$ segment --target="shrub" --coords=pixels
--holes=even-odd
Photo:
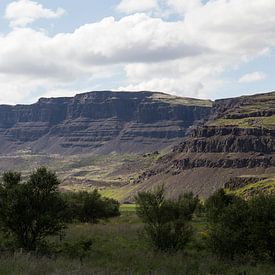
[[[159,250],[168,251],[183,249],[189,241],[192,234],[192,229],[189,222],[192,218],[192,215],[198,202],[198,198],[193,196],[191,193],[180,196],[177,200],[166,200],[164,196],[164,189],[163,187],[153,192],[141,192],[136,196],[137,210],[138,215],[145,224],[145,231],[150,240],[155,248]]]
[[[265,254],[265,253],[271,257],[274,262],[275,260],[275,195],[260,194],[260,195],[254,197],[248,202],[250,210],[250,215],[249,213],[250,221],[250,242],[251,250],[258,256]]]
[[[249,210],[248,206],[246,202],[242,200],[236,200],[235,202],[230,204],[227,206],[222,208],[221,212],[210,225],[209,239],[208,243],[212,251],[216,254],[221,258],[226,259],[233,259],[237,255],[243,255],[247,253],[249,249],[249,244],[248,240],[249,232],[249,222],[248,220]]]
[[[213,252],[222,258],[228,258],[232,259],[236,256],[242,256],[245,254],[253,255],[255,259],[267,255],[275,261],[275,196],[261,194],[254,197],[247,201],[233,195],[229,195],[220,190],[211,196],[206,202],[206,209],[209,226],[209,236],[208,243]]]
[[[234,202],[238,198],[235,196],[230,194],[226,194],[223,189],[219,189],[221,190],[216,191],[213,195],[208,198],[205,203],[205,207],[206,215],[209,221],[214,223],[218,221],[220,216],[223,212],[223,211],[226,207]]]
[[[58,191],[59,182],[55,174],[49,171],[45,168],[39,168],[32,174],[27,182],[21,183],[21,177],[19,173],[9,172],[4,174],[2,183],[0,187],[0,223],[2,230],[14,238],[19,246],[27,250],[35,250],[38,243],[42,241],[46,236],[58,234],[65,228],[66,211],[66,205],[62,199]]]
[[[119,208],[119,202],[113,199],[101,197],[100,193],[96,189],[92,192],[88,192],[68,193],[64,194],[63,196],[69,206],[69,210],[71,218],[78,221],[83,222],[87,222],[96,223],[100,219],[104,219],[112,217],[119,216],[120,215]]]

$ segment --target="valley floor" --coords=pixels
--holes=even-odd
[[[40,155],[28,154],[24,153],[13,155],[0,155],[0,173],[11,170],[21,172],[24,178],[37,168],[41,166],[45,166],[56,173],[61,181],[61,191],[90,191],[97,189],[105,196],[113,198],[122,201],[124,198],[132,195],[133,183],[138,177],[142,173],[147,170],[160,155],[159,153],[139,154],[121,154],[99,155],[89,154],[65,156],[57,155]]]
[[[96,225],[84,224],[74,224],[69,226],[66,236],[64,241],[72,242],[80,239],[83,237],[93,239],[93,244],[90,253],[81,261],[77,257],[73,258],[62,256],[57,256],[56,258],[42,257],[37,257],[26,254],[17,253],[10,255],[3,253],[0,256],[0,274],[110,274],[200,274],[264,274],[275,274],[275,266],[270,263],[256,264],[247,259],[239,259],[234,262],[221,262],[208,251],[202,243],[203,236],[206,234],[206,224],[203,217],[195,219],[193,223],[196,232],[193,240],[188,247],[185,252],[179,252],[175,254],[159,253],[152,250],[145,239],[142,230],[143,225],[135,214],[135,209],[133,205],[125,205],[121,207],[122,213],[120,217],[109,220]]]

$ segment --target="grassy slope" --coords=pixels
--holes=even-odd
[[[239,196],[245,197],[246,198],[257,194],[261,192],[263,192],[269,194],[275,194],[275,175],[273,174],[269,175],[263,175],[262,176],[267,178],[263,180],[261,180],[257,181],[259,182],[253,183],[249,183],[243,187],[240,188],[234,191],[229,191],[227,192],[234,193]],[[261,176],[261,175],[257,175],[257,176]]]
[[[84,259],[82,265],[79,259],[71,259],[63,256],[59,256],[55,259],[45,258],[38,258],[28,255],[17,253],[13,255],[3,254],[0,258],[0,274],[105,274],[192,274],[239,274],[246,271],[246,274],[275,274],[275,266],[268,263],[259,265],[255,265],[243,264],[239,262],[220,262],[210,253],[202,243],[202,237],[206,229],[206,224],[203,218],[196,218],[193,223],[195,234],[193,240],[185,251],[172,254],[154,252],[150,246],[146,241],[142,232],[143,226],[133,210],[133,207],[125,207],[124,205],[122,216],[96,225],[84,224],[75,224],[70,226],[67,231],[66,241],[75,241],[85,237],[91,237],[94,241],[92,250],[88,256]]]
[[[238,119],[230,119],[220,118],[216,120],[209,123],[210,126],[236,126],[242,128],[248,128],[263,127],[269,129],[274,129],[275,127],[275,115],[268,117],[253,117]]]
[[[176,104],[188,106],[193,106],[208,107],[212,107],[213,103],[211,100],[204,100],[192,98],[182,97],[175,96],[167,94],[161,93],[155,93],[151,98],[155,101],[160,101],[171,104],[175,105]]]
[[[226,110],[219,118],[209,122],[209,125],[214,126],[235,126],[243,128],[260,127],[264,127],[268,129],[275,129],[275,115],[267,116],[255,116],[255,113],[260,112],[267,111],[271,111],[275,112],[275,92],[271,93],[244,97],[240,97],[239,100],[240,104],[237,104],[230,109]],[[225,117],[228,115],[239,115],[244,114],[250,117],[245,118],[240,118],[233,119]]]
[[[79,155],[72,156],[48,155],[31,155],[25,154],[14,156],[0,156],[0,167],[2,167],[2,172],[8,170],[10,166],[17,171],[21,171],[25,178],[31,171],[40,166],[43,165],[56,172],[62,182],[61,189],[67,191],[91,191],[97,188],[105,196],[117,199],[122,199],[129,194],[135,186],[128,184],[133,182],[143,171],[148,169],[150,166],[162,153],[160,154],[147,154],[143,155],[139,154],[123,154],[125,155],[114,154],[102,156],[96,155]]]

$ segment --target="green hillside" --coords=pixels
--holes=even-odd
[[[217,116],[208,123],[208,125],[213,126],[232,126],[244,128],[259,128],[263,127],[269,129],[275,129],[275,92],[270,93],[251,96],[247,96],[233,99],[220,100],[215,102],[218,112]],[[224,104],[227,108],[222,109],[221,106]]]

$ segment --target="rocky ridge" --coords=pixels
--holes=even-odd
[[[153,165],[134,179],[124,188],[128,190],[124,200],[130,200],[132,195],[141,190],[147,190],[159,185],[165,183],[169,197],[175,197],[182,192],[191,191],[205,197],[234,179],[241,178],[245,174],[249,179],[263,175],[275,174],[275,92],[271,93],[215,101],[212,108],[212,102],[208,101],[176,97],[161,93],[145,92],[119,92],[101,91],[82,94],[69,98],[42,98],[36,104],[11,106],[4,105],[0,106],[0,150],[3,154],[12,152],[16,155],[20,151],[34,153],[67,155],[82,154],[108,154],[113,152],[122,153],[146,153],[162,149],[172,145],[172,150],[165,154],[161,152],[156,158]]]
[[[233,179],[245,175],[252,175],[271,174],[275,172],[275,119],[273,122],[273,118],[275,107],[275,92],[271,93],[239,98],[220,100],[215,102],[208,120],[204,125],[193,128],[180,144],[176,145],[170,152],[159,158],[154,167],[149,170],[144,172],[136,181],[139,185],[139,189],[151,187],[166,182],[169,196],[177,196],[178,192],[192,191],[206,197],[218,188],[222,187]],[[253,121],[256,123],[247,123],[248,118],[250,122]]]
[[[21,151],[28,151],[32,153],[58,153],[62,154],[97,153],[106,154],[112,152],[146,152],[156,150],[178,142],[185,135],[188,128],[198,121],[208,116],[211,108],[211,102],[207,101],[170,96],[162,93],[144,92],[122,92],[101,91],[81,94],[71,98],[41,98],[37,103],[30,105],[18,105],[14,106],[0,105],[0,149],[1,153]]]

